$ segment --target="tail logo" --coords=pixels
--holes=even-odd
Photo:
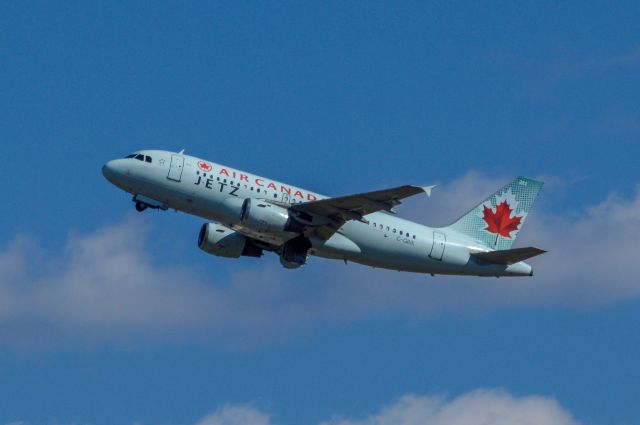
[[[511,232],[517,232],[524,216],[511,216],[514,210],[508,202],[507,200],[503,200],[502,202],[496,205],[495,210],[483,204],[483,219],[487,225],[485,229],[488,233],[496,234],[495,245],[498,244],[499,235],[510,239],[512,238]]]
[[[492,249],[501,250],[510,249],[513,243],[524,224],[543,183],[523,177],[518,177],[497,191],[472,209],[449,227],[453,230],[471,238],[486,247]]]

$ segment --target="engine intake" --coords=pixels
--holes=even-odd
[[[254,244],[251,240],[238,232],[216,223],[206,223],[201,226],[198,238],[198,247],[207,253],[221,257],[236,258],[243,256],[260,257],[262,254],[262,249]]]

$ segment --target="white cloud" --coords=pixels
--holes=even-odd
[[[547,69],[550,73],[550,75],[558,79],[601,74],[618,69],[634,68],[640,64],[640,46],[636,46],[624,52],[618,52],[605,56],[601,55],[597,56],[567,57],[561,58],[547,65]]]
[[[249,405],[225,405],[214,412],[198,421],[195,425],[270,425],[271,423],[269,415]]]
[[[154,266],[144,253],[143,241],[136,238],[138,226],[131,220],[120,225],[108,227],[93,234],[71,238],[62,252],[42,258],[32,256],[32,245],[19,240],[0,256],[0,332],[19,338],[57,338],[67,333],[99,338],[122,329],[145,331],[152,330],[166,332],[200,324],[211,317],[209,310],[216,308],[216,301],[205,288],[183,280],[181,270]]]
[[[581,425],[575,418],[553,398],[534,395],[517,397],[501,389],[479,389],[452,399],[435,395],[404,395],[391,404],[368,416],[358,419],[336,416],[317,425]],[[271,415],[249,404],[226,404],[197,421],[194,425],[278,425],[277,421],[272,419]],[[28,425],[28,422],[18,421],[6,425]]]
[[[406,395],[375,413],[362,419],[349,419],[337,416],[319,425],[499,425],[580,425],[554,398],[537,396],[516,397],[503,390],[494,389],[492,390],[477,390],[460,396],[452,400],[439,396],[428,396]],[[227,405],[199,421],[196,425],[275,425],[268,415],[251,406],[243,405]]]
[[[328,323],[342,323],[382,314],[421,316],[442,312],[465,313],[520,306],[558,306],[583,307],[640,297],[640,271],[635,267],[636,245],[640,237],[640,191],[622,198],[613,194],[603,201],[578,211],[550,211],[544,197],[556,200],[561,196],[546,187],[519,237],[516,246],[536,245],[550,252],[532,261],[536,273],[533,278],[496,279],[429,276],[394,272],[317,259],[301,270],[292,271],[281,268],[272,253],[256,261],[227,260],[229,277],[205,266],[178,267],[171,263],[157,264],[149,255],[148,243],[153,240],[139,219],[128,219],[90,234],[73,236],[59,252],[47,253],[28,240],[19,237],[0,254],[0,340],[4,342],[78,339],[173,338],[200,336],[233,341],[243,345],[289,337],[293,332]],[[408,203],[400,213],[428,224],[444,225],[456,218],[507,181],[472,173],[438,188],[432,198],[420,198]]]

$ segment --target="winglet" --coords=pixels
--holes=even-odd
[[[422,187],[422,190],[429,196],[431,196],[431,193],[432,189],[436,187],[436,185],[432,185],[430,186],[426,186]]]

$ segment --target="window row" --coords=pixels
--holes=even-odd
[[[378,224],[374,221],[372,224],[374,228],[376,228],[380,230],[385,230],[385,226],[387,232],[391,232],[395,234],[397,233],[401,236],[408,238],[416,239],[416,235],[414,234],[412,235],[408,232],[394,228],[390,228],[390,226],[386,226],[382,224]]]

